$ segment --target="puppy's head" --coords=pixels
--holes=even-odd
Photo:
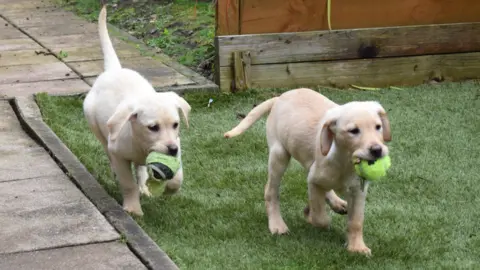
[[[383,107],[377,102],[367,101],[369,102],[351,102],[334,108],[328,111],[325,116],[320,137],[320,145],[322,154],[326,156],[330,150],[332,143],[334,142],[339,151],[345,151],[353,157],[368,160],[375,160],[384,156],[388,155],[388,148],[384,143],[391,140],[391,134],[389,121],[386,113]]]
[[[124,133],[123,136],[130,136],[134,142],[140,145],[145,152],[155,151],[174,156],[178,155],[179,147],[179,132],[180,122],[179,111],[181,111],[184,117],[186,126],[188,126],[188,115],[191,109],[190,105],[181,97],[171,91],[166,93],[159,93],[138,98],[132,101],[125,101],[118,106],[115,112],[108,121],[107,124],[109,131],[109,140],[114,141],[120,138],[122,129],[129,123],[131,128],[131,134]]]

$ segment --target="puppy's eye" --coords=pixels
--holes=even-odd
[[[176,122],[173,124],[173,128],[176,129],[177,129],[179,124]]]
[[[381,125],[376,125],[376,129],[378,132],[381,128]]]
[[[348,132],[354,135],[358,135],[360,132],[361,131],[357,128],[353,128],[353,129],[348,130]]]
[[[148,126],[148,129],[153,132],[158,132],[160,128],[158,124],[154,125]]]

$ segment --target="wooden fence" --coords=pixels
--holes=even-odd
[[[352,84],[371,86],[410,85],[432,80],[438,81],[480,78],[480,0],[474,0],[331,0],[330,13],[332,31],[328,30],[327,0],[217,0],[217,31],[216,44],[217,50],[216,79],[222,90],[235,90],[253,87],[285,87],[308,86],[321,84],[342,87]]]

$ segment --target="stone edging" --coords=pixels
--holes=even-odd
[[[97,208],[106,218],[109,222],[126,240],[127,244],[132,252],[145,264],[148,269],[156,270],[157,269],[168,270],[179,269],[163,250],[161,250],[158,246],[122,208],[103,188],[71,151],[64,144],[48,126],[43,122],[41,114],[33,96],[26,97],[17,97],[11,100],[10,102],[24,130],[38,143],[45,148],[50,155],[64,172],[69,176],[72,181]]]

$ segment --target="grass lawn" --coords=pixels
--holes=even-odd
[[[480,159],[480,84],[472,82],[423,86],[394,90],[371,91],[321,90],[325,95],[340,103],[356,100],[379,100],[388,111],[392,127],[393,141],[389,144],[393,163],[390,175],[385,181],[371,185],[366,207],[365,240],[374,253],[372,258],[348,254],[344,248],[345,217],[333,214],[332,229],[328,231],[313,228],[304,221],[302,211],[307,201],[305,173],[297,163],[292,163],[285,176],[281,191],[282,213],[292,233],[284,236],[273,236],[269,234],[263,200],[263,190],[267,175],[267,150],[264,118],[242,136],[229,140],[223,140],[222,134],[238,123],[237,113],[247,113],[253,105],[279,92],[279,90],[261,90],[231,95],[197,93],[185,95],[192,106],[190,129],[182,128],[182,149],[185,172],[185,181],[181,192],[169,198],[141,198],[145,216],[136,220],[182,269],[438,269],[473,269],[480,261],[480,170],[476,168]],[[45,120],[114,198],[121,200],[116,182],[108,177],[108,163],[102,148],[87,127],[82,111],[82,100],[78,98],[40,95],[38,101]],[[211,108],[206,107],[209,97],[215,99]]]

